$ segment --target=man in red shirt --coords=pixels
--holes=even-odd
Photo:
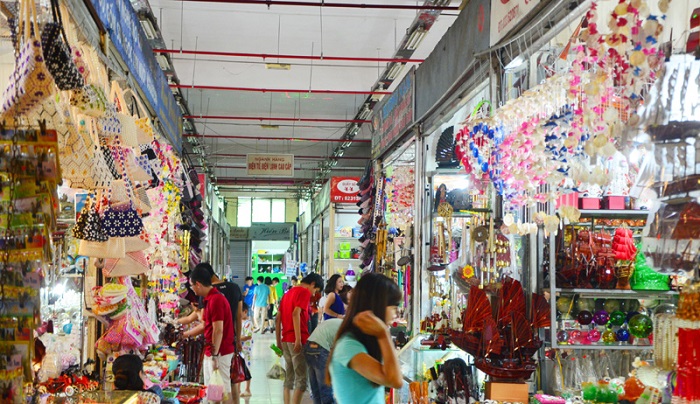
[[[300,284],[290,289],[281,299],[276,320],[276,334],[277,344],[283,351],[286,367],[286,373],[284,383],[284,404],[299,404],[307,385],[307,370],[302,348],[309,336],[308,324],[309,320],[309,305],[312,294],[318,293],[323,287],[324,283],[320,275],[313,273],[303,278]],[[290,396],[293,389],[293,397]]]
[[[192,270],[190,277],[191,287],[195,294],[203,298],[204,305],[202,317],[203,323],[183,335],[192,336],[204,333],[205,339],[205,354],[203,362],[204,384],[208,385],[213,372],[217,370],[221,372],[221,376],[224,381],[225,398],[223,403],[231,404],[231,384],[225,381],[230,381],[230,371],[233,355],[235,351],[234,340],[234,330],[233,319],[229,303],[224,295],[212,286],[211,275],[205,267],[199,265]]]

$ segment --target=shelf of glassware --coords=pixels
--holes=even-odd
[[[398,356],[403,376],[408,383],[422,379],[424,369],[429,369],[434,366],[437,361],[443,361],[458,357],[464,359],[466,363],[470,363],[470,355],[455,346],[451,344],[446,350],[436,349],[432,349],[427,346],[421,344],[421,341],[429,337],[429,334],[419,334],[414,337],[399,351]]]
[[[580,210],[581,218],[595,218],[608,219],[612,218],[623,219],[640,219],[648,217],[650,211],[644,210],[597,210],[583,209]]]
[[[571,289],[559,288],[555,288],[556,294],[576,294],[585,297],[595,298],[596,297],[629,299],[649,297],[651,296],[658,300],[665,299],[669,300],[679,295],[679,291],[656,291],[652,290],[644,291],[629,290],[607,289],[593,289],[577,288]]]
[[[551,348],[558,349],[566,349],[589,350],[637,350],[635,351],[653,350],[653,345],[649,344],[637,345],[625,343],[615,342],[617,343],[603,344],[574,345],[568,344],[560,344],[555,342],[551,344]]]

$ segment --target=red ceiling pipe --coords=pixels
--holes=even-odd
[[[348,119],[313,118],[299,118],[277,117],[258,117],[236,116],[221,116],[199,115],[184,115],[183,119],[200,119],[223,120],[252,120],[264,122],[265,121],[287,121],[310,122],[348,123],[355,123],[359,124],[370,123],[370,120]]]
[[[342,143],[348,141],[343,139],[319,139],[303,138],[281,137],[244,136],[236,135],[213,135],[191,134],[186,134],[182,137],[206,138],[219,139],[237,139],[260,140],[290,141],[313,142],[338,142]],[[371,140],[353,140],[353,143],[367,143],[371,142]]]
[[[207,167],[213,168],[230,169],[247,169],[246,165],[224,165],[212,164]],[[364,170],[364,168],[356,167],[333,167],[333,169],[338,170],[342,170],[355,171]],[[312,167],[308,168],[300,167],[295,167],[294,170],[297,171],[319,171],[322,169],[319,167]],[[202,166],[195,165],[194,168],[202,168]]]
[[[326,61],[364,62],[378,63],[423,63],[424,59],[391,58],[371,57],[354,57],[336,56],[314,55],[271,54],[259,53],[226,52],[222,51],[181,50],[173,49],[154,49],[153,53],[160,53],[207,56],[234,57],[253,58],[260,58],[264,60],[271,59],[311,60]]]
[[[248,156],[245,154],[236,154],[218,153],[210,154],[206,157],[234,157],[243,158]],[[320,160],[326,160],[328,156],[307,156],[295,155],[294,158],[297,159]],[[343,156],[341,157],[337,157],[338,159],[355,160],[365,160],[365,161],[369,160],[369,157],[353,157]]]
[[[250,92],[273,93],[304,93],[327,94],[363,95],[389,95],[393,93],[386,91],[361,91],[339,90],[335,90],[285,89],[273,89],[259,88],[237,87],[215,86],[197,85],[175,84],[171,84],[170,88],[189,89],[214,90],[221,91],[237,91]]]
[[[305,6],[339,8],[385,9],[420,10],[458,11],[460,6],[441,6],[419,5],[374,4],[359,4],[322,2],[279,0],[183,0],[181,1],[200,2],[227,3],[234,4],[250,4],[265,5],[269,7],[272,5],[287,6]]]
[[[290,185],[302,185],[306,184],[307,185],[311,183],[311,181],[307,179],[301,179],[297,181],[293,180],[286,180],[264,179],[257,179],[249,178],[243,179],[231,177],[226,177],[222,178],[217,178],[216,184],[223,185]]]

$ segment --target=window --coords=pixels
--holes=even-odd
[[[244,197],[238,197],[237,224],[238,227],[250,227],[252,223],[286,223],[286,199],[271,199]]]
[[[271,222],[276,223],[282,223],[286,222],[286,210],[285,212],[286,204],[286,199],[273,199],[271,205]]]
[[[270,199],[254,199],[253,202],[252,217],[252,221],[256,223],[269,223],[271,218],[271,203]]]
[[[238,200],[237,223],[237,227],[250,227],[251,225],[252,198],[248,197],[239,197]]]

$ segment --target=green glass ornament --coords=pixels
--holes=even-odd
[[[635,258],[635,268],[630,281],[631,288],[634,290],[653,290],[666,291],[670,290],[670,276],[660,274],[653,269],[651,267],[647,262],[643,252],[643,247],[641,241],[636,244],[637,250],[637,254]]]
[[[644,314],[637,314],[629,320],[629,327],[630,333],[634,336],[638,338],[646,338],[650,335],[653,330],[653,323],[650,317]]]
[[[619,326],[623,325],[626,319],[626,315],[621,311],[617,310],[619,311],[613,311],[610,315],[610,317],[609,321],[612,325]]]

